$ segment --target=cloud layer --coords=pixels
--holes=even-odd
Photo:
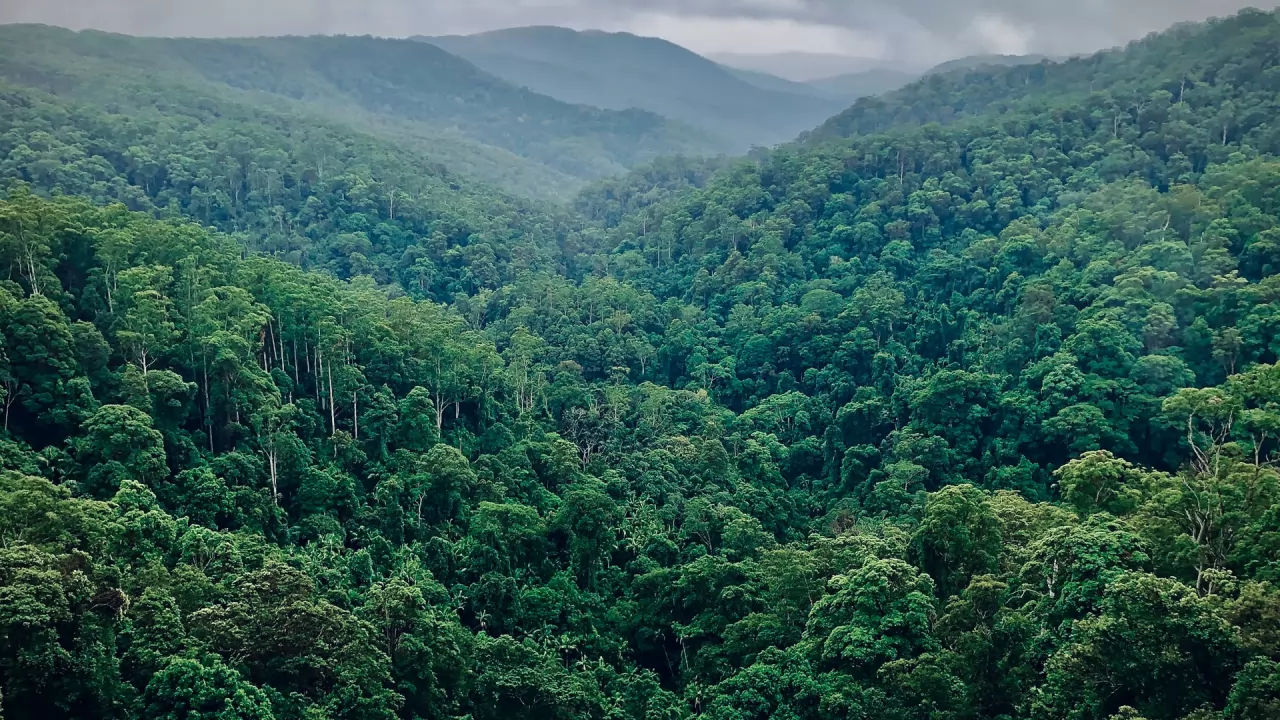
[[[1250,5],[1274,8],[1280,0],[1015,0],[364,0],[358,3],[347,0],[1,0],[0,22],[41,22],[76,28],[94,28],[134,34],[224,36],[333,33],[397,36],[463,33],[534,24],[627,31],[663,37],[703,53],[730,52],[765,53],[796,51],[840,54],[922,64],[975,53],[1037,53],[1064,55],[1113,46],[1179,22],[1229,14]]]

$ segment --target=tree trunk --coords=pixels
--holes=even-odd
[[[332,361],[327,365],[328,387],[328,397],[331,425],[331,436],[336,434],[336,406],[334,400],[334,395],[332,375]]]
[[[202,353],[203,372],[204,380],[203,386],[205,423],[209,438],[210,452],[214,452],[212,411],[210,397],[208,371],[207,354]]]
[[[267,453],[268,464],[269,466],[272,489],[273,504],[278,505],[278,500],[279,496],[278,489],[277,462],[277,454],[275,448],[273,439]]]

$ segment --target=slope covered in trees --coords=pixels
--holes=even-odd
[[[714,154],[727,148],[706,135],[647,112],[623,109],[617,112],[568,104],[507,83],[432,45],[409,41],[359,37],[299,37],[219,40],[144,38],[16,24],[0,28],[0,79],[73,101],[111,107],[114,112],[168,110],[155,100],[173,95],[202,98],[206,104],[229,103],[325,117],[409,145],[460,172],[528,194],[572,190],[586,180],[612,175],[658,156],[685,152]]]
[[[129,180],[88,184],[92,201],[57,196],[39,173],[0,202],[0,404],[0,677],[4,718],[533,718],[1260,720],[1276,716],[1280,673],[1280,151],[1272,128],[1278,16],[1251,12],[1208,26],[1182,28],[1097,60],[1099,93],[1036,91],[993,68],[913,85],[917,113],[886,132],[835,133],[723,166],[663,160],[584,192],[561,231],[526,236],[523,223],[550,217],[518,212],[502,272],[484,273],[452,234],[426,288],[364,267],[334,265],[343,279],[245,251],[256,230],[227,236],[183,222],[188,206],[167,202],[172,220],[101,204]],[[400,228],[386,204],[344,186],[314,186],[303,207],[332,202],[331,217]],[[348,258],[332,238],[359,231],[317,223],[312,238]],[[958,106],[971,97],[974,119],[920,126]],[[1124,113],[1108,104],[1136,89],[1148,100]],[[53,127],[77,127],[96,117],[66,114]],[[443,221],[424,215],[410,233],[432,232]],[[888,110],[859,106],[856,123]]]
[[[384,284],[398,284],[416,296],[440,299],[515,279],[521,269],[558,267],[560,247],[575,244],[579,224],[554,207],[520,200],[455,175],[412,144],[397,143],[289,105],[260,104],[240,96],[212,93],[207,89],[145,78],[132,86],[123,80],[112,89],[83,89],[98,99],[72,100],[30,89],[0,86],[0,178],[22,180],[46,192],[85,197],[97,203],[121,202],[130,209],[189,219],[236,235],[246,247],[342,277],[369,275]],[[55,73],[34,84],[56,85],[63,76]]]
[[[616,110],[639,108],[692,125],[719,139],[736,152],[744,152],[755,145],[770,145],[790,140],[845,107],[843,100],[806,91],[780,87],[765,88],[734,75],[732,71],[671,42],[624,33],[580,32],[558,27],[522,27],[473,35],[420,38],[469,60],[490,73],[560,100]]]
[[[988,66],[932,74],[902,90],[880,98],[864,98],[811,133],[813,140],[880,133],[891,129],[1007,114],[1050,118],[1054,109],[1071,103],[1092,116],[1090,122],[1097,125],[1109,119],[1116,137],[1126,120],[1141,124],[1166,122],[1162,112],[1172,106],[1196,110],[1193,122],[1219,121],[1216,134],[1224,144],[1243,127],[1256,127],[1268,121],[1267,111],[1274,111],[1274,75],[1263,75],[1273,67],[1276,48],[1274,14],[1250,10],[1239,15],[1202,24],[1185,24],[1117,49],[1058,63],[1047,61],[1003,68]],[[1251,99],[1231,97],[1232,91],[1255,95]],[[1148,109],[1156,111],[1155,117],[1143,117]],[[1243,115],[1245,106],[1254,114]]]

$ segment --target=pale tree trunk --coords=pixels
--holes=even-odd
[[[267,457],[271,480],[273,504],[278,504],[279,493],[278,490],[278,481],[277,468],[278,458],[274,438],[273,438],[267,450]]]
[[[328,396],[331,424],[331,435],[336,435],[336,405],[334,401],[334,394],[332,374],[332,361],[326,366],[328,381]]]

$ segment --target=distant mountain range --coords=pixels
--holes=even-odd
[[[765,90],[816,97],[828,98],[833,96],[811,83],[794,81],[764,72],[738,68],[726,65],[721,65],[726,71],[743,81]]]
[[[918,74],[887,68],[876,68],[860,72],[841,75],[810,81],[807,85],[830,96],[838,98],[850,103],[862,97],[881,94],[898,89],[919,78]]]
[[[621,173],[662,156],[717,156],[790,141],[841,113],[861,97],[891,92],[917,79],[919,74],[895,68],[867,67],[864,59],[821,55],[717,56],[718,62],[666,41],[629,34],[526,26],[468,36],[423,37],[401,40],[346,36],[233,39],[147,38],[28,25],[0,27],[0,82],[35,89],[68,100],[136,112],[167,112],[161,98],[140,95],[114,79],[130,77],[171,94],[209,97],[209,101],[292,108],[413,149],[449,169],[522,195],[564,199],[586,183]],[[982,56],[951,61],[928,72],[940,73],[984,66],[1039,62],[1040,57]],[[852,71],[816,77],[804,82],[750,67],[781,67],[783,74],[844,68]]]
[[[666,40],[595,31],[580,32],[558,27],[525,27],[472,35],[416,38],[470,61],[483,70],[512,83],[561,100],[615,110],[638,108],[696,127],[715,136],[736,151],[786,141],[844,108],[845,99],[779,78],[747,77]]]
[[[741,79],[764,88],[796,94],[808,94],[838,100],[847,105],[863,97],[882,94],[899,89],[924,76],[976,69],[988,66],[1016,66],[1062,59],[1039,55],[1001,55],[993,54],[969,56],[947,61],[922,72],[898,67],[878,66],[826,76],[819,74],[824,70],[842,66],[864,66],[873,61],[860,58],[799,53],[787,53],[779,55],[718,55],[714,57]],[[765,68],[776,68],[780,74],[768,72]],[[801,82],[797,77],[807,78]]]
[[[829,54],[796,52],[762,54],[738,53],[715,53],[707,57],[723,65],[740,69],[764,73],[795,82],[808,82],[836,76],[860,73],[883,66],[883,62],[878,59]]]
[[[676,154],[715,155],[736,149],[715,136],[657,114],[638,109],[612,110],[572,103],[528,90],[484,71],[467,61],[427,43],[364,37],[293,37],[221,40],[141,38],[90,31],[78,32],[43,26],[1,26],[0,31],[0,82],[37,89],[72,101],[153,112],[160,100],[130,92],[130,85],[111,78],[143,80],[170,93],[206,95],[210,102],[288,105],[415,148],[454,170],[522,194],[566,197],[587,181],[619,173],[658,157]]]

